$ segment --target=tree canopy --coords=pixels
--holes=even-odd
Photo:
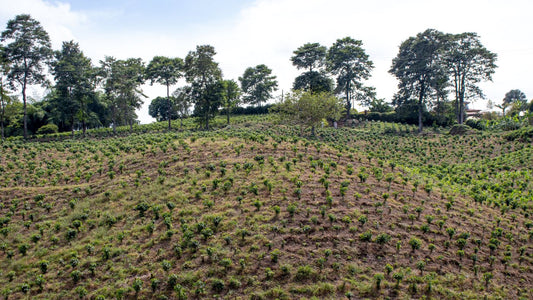
[[[444,37],[445,41],[443,58],[443,62],[448,69],[448,73],[451,78],[455,93],[457,123],[463,124],[465,116],[464,109],[464,104],[465,100],[477,97],[484,98],[484,94],[477,84],[482,81],[492,81],[492,75],[497,67],[495,63],[497,58],[496,54],[489,51],[482,45],[477,34],[469,32],[458,34],[448,34]]]
[[[411,101],[414,97],[417,101],[419,132],[421,132],[423,127],[423,122],[422,117],[428,100],[438,93],[439,82],[447,77],[445,71],[441,66],[440,59],[440,52],[442,48],[443,33],[432,29],[428,29],[414,37],[410,37],[401,44],[398,54],[393,60],[391,68],[389,72],[399,80],[398,89],[394,100],[397,106],[405,102]]]
[[[364,89],[363,80],[370,78],[370,73],[374,66],[363,48],[363,44],[361,40],[356,40],[350,37],[345,37],[336,41],[329,49],[327,55],[328,70],[336,77],[337,86],[336,91],[345,95],[347,113],[349,114],[352,107],[351,103],[352,99],[361,98],[365,97],[371,89]]]
[[[178,57],[154,56],[147,65],[139,58],[118,59],[108,56],[96,68],[74,41],[63,42],[61,50],[52,51],[49,35],[39,23],[26,13],[9,20],[0,38],[0,125],[3,137],[6,128],[9,135],[35,133],[40,126],[50,123],[57,125],[59,131],[82,129],[105,126],[133,125],[137,120],[136,110],[141,107],[144,95],[140,86],[147,81],[151,84],[157,83],[166,86],[166,101],[154,96],[152,111],[158,120],[166,120],[171,130],[171,120],[177,117],[181,119],[189,114],[189,107],[194,104],[194,114],[205,129],[209,129],[209,121],[224,107],[228,122],[233,109],[239,105],[259,106],[271,99],[278,86],[277,78],[265,64],[247,68],[238,80],[224,80],[218,62],[214,61],[215,49],[210,45],[199,45],[182,59]],[[418,122],[420,132],[423,124],[449,125],[454,122],[463,123],[466,116],[465,104],[484,97],[479,83],[491,80],[496,68],[497,55],[484,48],[477,33],[447,34],[431,28],[403,41],[389,71],[398,79],[398,90],[390,101],[395,108],[394,119],[412,123]],[[304,93],[325,95],[331,93],[344,98],[348,117],[355,101],[375,112],[387,112],[391,109],[386,100],[376,98],[376,88],[366,85],[374,66],[361,41],[349,36],[335,41],[329,48],[316,42],[305,43],[292,52],[291,63],[302,72],[294,78],[292,89]],[[527,97],[519,90],[512,90],[504,96],[502,104],[496,106],[515,115],[528,109]],[[47,87],[46,95],[40,99],[27,99],[27,88],[35,83]],[[183,76],[186,83],[171,94],[171,87],[178,84]],[[22,96],[20,101],[10,93],[20,91]]]
[[[63,43],[61,51],[55,51],[55,59],[52,63],[52,73],[56,82],[55,88],[56,94],[52,101],[56,102],[55,108],[58,122],[69,123],[73,134],[74,130],[75,120],[81,121],[84,133],[86,129],[86,124],[91,114],[88,104],[95,96],[96,74],[90,59],[86,57],[80,49],[78,44],[73,41]]]
[[[209,129],[209,120],[215,116],[221,103],[221,89],[219,82],[222,78],[222,72],[219,67],[217,62],[213,61],[216,54],[214,47],[210,45],[202,45],[196,47],[196,51],[189,52],[185,60],[185,76],[187,81],[191,86],[191,96],[195,104],[195,113],[200,116],[205,129]]]
[[[232,80],[226,80],[222,81],[223,86],[222,103],[223,108],[226,110],[227,124],[231,123],[230,122],[230,115],[233,108],[237,107],[241,100],[241,91],[236,81]]]
[[[170,58],[162,56],[155,56],[146,67],[146,79],[150,80],[151,85],[155,82],[162,84],[166,86],[167,102],[167,115],[166,120],[168,120],[168,129],[171,129],[172,102],[170,98],[170,86],[177,83],[178,79],[182,76],[183,62],[182,58]]]
[[[340,118],[344,110],[343,101],[330,93],[322,92],[316,93],[310,92],[296,91],[287,95],[284,100],[276,105],[275,110],[284,116],[286,120],[300,126],[300,132],[302,135],[306,128],[311,128],[311,134],[314,135],[316,126],[325,119],[329,119],[335,121]]]
[[[27,104],[26,91],[28,85],[45,83],[46,79],[44,71],[45,65],[52,56],[51,42],[49,36],[40,23],[27,14],[18,15],[13,19],[8,21],[6,30],[2,32],[1,37],[2,42],[8,42],[4,49],[6,59],[10,62],[10,67],[7,78],[12,86],[20,85],[22,92],[24,115],[23,119],[24,125],[24,138],[28,138],[27,113]]]
[[[272,98],[272,92],[276,90],[278,85],[276,78],[276,76],[272,75],[272,70],[263,64],[261,64],[254,67],[250,67],[246,69],[242,77],[238,78],[241,83],[241,88],[244,94],[243,99],[244,103],[261,106],[261,103],[265,102],[271,98]]]
[[[293,85],[293,89],[298,90],[303,90],[315,92],[331,92],[333,89],[333,81],[328,76],[325,71],[327,48],[317,43],[306,43],[293,52],[294,55],[291,58],[293,65],[300,69],[306,69],[308,70],[295,78]]]
[[[140,87],[144,82],[144,64],[140,58],[131,58],[124,60],[118,60],[113,57],[106,57],[104,61],[101,61],[100,74],[102,77],[105,93],[105,100],[110,113],[114,131],[115,131],[117,124],[129,124],[131,128],[136,117],[135,109],[139,108],[143,101],[141,97],[146,97],[142,92]]]
[[[326,61],[326,55],[327,47],[323,46],[318,43],[306,43],[293,52],[294,55],[291,58],[293,65],[300,69],[308,69],[308,71],[312,71],[315,69],[320,68],[324,66]]]
[[[166,121],[169,117],[173,120],[178,118],[177,110],[174,104],[175,100],[174,97],[166,98],[168,97],[156,97],[150,103],[148,112],[151,117],[155,118],[158,122],[162,121]],[[170,108],[170,116],[169,113],[169,106]]]

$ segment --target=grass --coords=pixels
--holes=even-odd
[[[481,133],[459,136],[436,133],[417,135],[411,126],[368,122],[354,128],[318,129],[318,137],[300,137],[297,130],[278,124],[272,116],[239,119],[231,126],[208,132],[187,129],[170,132],[149,128],[127,136],[34,142],[8,141],[3,143],[0,158],[0,230],[0,284],[3,294],[12,298],[119,298],[198,297],[247,298],[253,295],[259,299],[377,297],[473,299],[482,297],[515,299],[532,297],[532,183],[533,150],[530,143],[507,139],[499,134]],[[385,274],[377,291],[374,275],[378,273]],[[47,261],[47,272],[42,272],[41,261]],[[492,274],[487,285],[483,274]],[[455,228],[451,238],[446,228]],[[359,178],[360,172],[367,175],[364,181]]]

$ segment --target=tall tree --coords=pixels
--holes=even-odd
[[[100,74],[103,80],[105,93],[105,97],[112,121],[114,134],[115,133],[117,124],[129,124],[131,132],[133,123],[136,118],[135,109],[140,108],[143,102],[141,97],[146,97],[142,92],[140,87],[144,82],[144,64],[140,58],[130,58],[126,60],[118,60],[112,57],[106,57],[104,61],[101,61]]]
[[[464,104],[465,100],[475,97],[484,98],[483,92],[477,84],[485,80],[492,81],[492,75],[497,67],[495,63],[497,58],[496,54],[489,51],[482,45],[477,34],[470,32],[458,34],[450,34],[446,35],[446,53],[444,61],[448,69],[449,74],[452,79],[455,92],[456,115],[458,124],[463,124],[465,115],[464,109]]]
[[[426,107],[426,103],[437,91],[437,86],[441,86],[441,82],[446,76],[440,62],[440,55],[442,48],[443,33],[432,29],[428,29],[414,37],[411,37],[401,44],[397,56],[393,59],[392,66],[389,72],[399,80],[398,86],[399,90],[395,96],[395,103],[409,102],[413,98],[417,98],[419,133],[423,131],[423,127],[422,115]]]
[[[324,66],[325,64],[327,48],[323,46],[318,43],[306,43],[293,52],[294,55],[291,58],[293,65],[300,69],[308,69],[308,71],[313,71],[314,69],[318,69]]]
[[[180,120],[180,127],[183,127],[183,118],[188,117],[190,107],[193,102],[191,95],[192,90],[190,86],[181,87],[176,89],[172,94],[175,100],[176,111],[179,116]]]
[[[328,92],[332,91],[333,82],[324,71],[324,67],[326,63],[326,58],[327,48],[317,43],[306,43],[293,52],[294,55],[290,58],[293,64],[298,69],[303,69],[308,70],[296,77],[293,85],[293,89],[298,90],[303,90],[315,92],[319,92],[323,91]]]
[[[170,58],[162,56],[155,56],[152,60],[148,65],[146,69],[146,73],[147,79],[151,80],[151,85],[155,82],[162,84],[166,86],[167,96],[167,102],[168,106],[167,109],[168,129],[171,130],[171,126],[172,102],[170,98],[170,86],[177,83],[178,79],[182,76],[183,62],[182,58]]]
[[[513,89],[506,93],[504,97],[503,102],[509,104],[518,103],[521,105],[527,103],[527,98],[526,96],[521,90],[517,89]]]
[[[189,52],[185,59],[185,77],[187,81],[191,86],[191,90],[190,94],[195,103],[195,112],[200,114],[201,118],[207,131],[209,128],[209,120],[214,117],[220,104],[218,97],[213,97],[213,86],[222,79],[222,72],[219,67],[217,62],[215,62],[213,57],[216,53],[214,47],[210,45],[201,45],[196,47],[196,51]]]
[[[5,76],[9,71],[8,62],[6,58],[4,48],[0,46],[0,123],[1,139],[4,140],[5,138],[5,117],[6,107],[8,103],[7,89],[5,87]]]
[[[250,67],[246,69],[242,77],[237,78],[241,83],[241,88],[244,94],[243,99],[244,102],[249,104],[261,106],[261,103],[266,101],[272,98],[272,94],[277,88],[278,84],[276,78],[276,76],[272,75],[272,70],[263,64],[261,64],[254,67]]]
[[[57,97],[60,104],[59,108],[64,112],[64,115],[70,122],[72,134],[74,134],[75,119],[81,122],[84,136],[87,127],[87,123],[90,114],[89,103],[95,97],[96,73],[92,65],[90,58],[86,57],[80,49],[78,44],[73,41],[63,42],[62,50],[55,53],[55,61],[52,62],[52,73],[56,82]]]
[[[241,92],[239,87],[237,83],[233,80],[222,80],[223,88],[223,96],[222,107],[226,110],[227,124],[230,125],[230,118],[231,110],[239,104],[240,100]]]
[[[512,106],[511,113],[513,114],[517,114],[523,111],[527,111],[528,109],[527,97],[526,96],[523,92],[518,89],[513,89],[506,93],[502,103],[508,106]]]
[[[7,59],[10,63],[10,70],[7,77],[12,86],[20,85],[22,93],[24,112],[23,123],[24,121],[24,138],[26,139],[28,135],[27,122],[27,105],[26,90],[28,85],[37,84],[42,84],[46,82],[44,71],[44,65],[51,58],[52,54],[50,39],[48,34],[43,28],[38,21],[34,20],[29,14],[18,15],[13,19],[8,21],[6,30],[2,32],[1,40],[8,43],[5,47],[5,54]]]
[[[336,75],[337,89],[338,94],[342,92],[345,94],[347,114],[349,115],[352,105],[350,100],[357,98],[365,98],[365,96],[370,89],[365,89],[362,80],[366,80],[370,77],[370,73],[373,68],[373,64],[366,53],[362,46],[362,41],[354,39],[350,37],[346,37],[336,41],[329,49],[327,55],[327,61],[328,69],[332,74]],[[360,95],[356,95],[358,91]]]

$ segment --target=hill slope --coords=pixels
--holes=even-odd
[[[480,297],[516,299],[533,297],[531,195],[532,145],[506,141],[495,135],[455,137],[445,135],[413,136],[407,126],[371,124],[354,129],[322,130],[319,139],[298,138],[291,129],[269,124],[246,124],[241,127],[213,132],[151,133],[120,138],[39,143],[3,143],[0,172],[1,223],[0,282],[5,296],[21,298],[26,294],[36,299],[53,298],[164,298],[175,299],[216,297],[261,299],[398,297],[463,299]]]

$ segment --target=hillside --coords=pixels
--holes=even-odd
[[[533,298],[533,248],[532,195],[533,148],[530,142],[508,141],[498,134],[477,133],[461,136],[433,133],[420,136],[413,134],[414,128],[399,124],[365,123],[355,128],[321,129],[317,138],[299,137],[293,129],[266,121],[248,122],[210,132],[143,133],[120,137],[25,143],[17,141],[3,142],[0,157],[0,287],[5,298],[60,299],[180,299],[193,298],[258,299],[343,298],[528,299]]]

